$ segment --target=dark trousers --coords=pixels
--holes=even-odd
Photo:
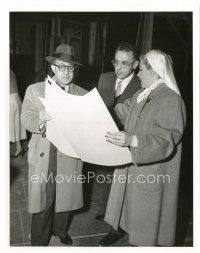
[[[51,238],[52,233],[53,234],[60,237],[65,237],[67,230],[69,216],[69,212],[65,212],[55,213],[55,206],[56,186],[55,177],[57,173],[56,169],[57,167],[57,163],[56,159],[57,155],[57,151],[53,145],[51,145],[50,154],[49,169],[48,174],[52,173],[53,177],[52,176],[53,180],[49,180],[47,183],[46,188],[46,205],[45,210],[39,213],[36,213],[32,214],[31,229],[31,242],[32,246],[46,246],[48,245]]]
[[[98,184],[98,188],[99,188],[102,195],[102,197],[103,209],[102,214],[105,214],[107,204],[110,191],[112,182],[112,178],[114,173],[115,167],[110,167],[98,166],[96,169],[96,174],[95,172],[97,182]],[[99,177],[99,181],[98,179]],[[106,180],[103,180],[104,179]]]
[[[115,167],[111,167],[97,166],[95,176],[96,174],[96,179],[99,187],[102,194],[103,209],[100,215],[105,215],[107,204],[110,192],[114,170],[117,168]],[[121,234],[122,232],[122,230],[120,229],[115,230],[110,224],[110,229],[109,233],[116,234]],[[99,184],[98,181],[98,177],[101,178]],[[103,182],[103,178],[107,179]]]

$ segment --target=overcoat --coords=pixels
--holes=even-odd
[[[132,98],[127,100],[122,104],[116,105],[116,112],[121,121],[125,123],[125,132],[136,135],[138,142],[138,148],[130,148],[133,162],[124,169],[116,169],[113,180],[107,207],[105,220],[116,229],[120,226],[123,229],[129,234],[129,240],[130,244],[138,246],[153,246],[157,245],[170,246],[174,245],[176,221],[178,189],[180,169],[182,138],[183,133],[186,122],[186,116],[185,107],[182,98],[162,83],[154,90],[150,93],[149,97],[138,104],[137,97],[142,90],[138,91]]]
[[[29,86],[26,91],[25,97],[23,102],[21,118],[23,126],[30,132],[33,134],[28,145],[29,148],[28,153],[28,163],[29,167],[28,180],[28,209],[30,213],[39,213],[45,209],[46,199],[46,182],[53,179],[48,176],[48,172],[50,149],[50,141],[45,137],[47,136],[39,131],[39,113],[44,107],[39,99],[39,97],[45,98],[45,82],[40,82]],[[83,203],[82,184],[75,179],[81,174],[83,161],[68,156],[57,150],[57,168],[56,189],[55,212],[61,212],[73,210],[83,207]],[[83,95],[87,93],[87,91],[72,83],[69,88],[69,93],[75,95]]]

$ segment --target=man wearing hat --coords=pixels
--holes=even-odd
[[[29,149],[28,154],[29,173],[28,184],[28,211],[32,213],[31,230],[31,244],[34,246],[48,246],[52,234],[59,237],[62,243],[69,245],[73,243],[72,239],[67,233],[69,215],[70,211],[78,209],[83,206],[82,185],[73,178],[75,174],[77,178],[81,174],[82,166],[82,161],[68,156],[60,152],[46,137],[45,131],[46,129],[46,122],[52,118],[46,112],[38,97],[45,97],[45,82],[41,82],[30,85],[27,89],[22,107],[22,112],[21,117],[23,126],[33,134],[28,145]],[[82,64],[76,60],[72,46],[62,44],[57,47],[53,56],[49,56],[45,59],[51,64],[51,68],[54,74],[53,78],[57,85],[68,93],[75,95],[85,95],[87,91],[73,83],[74,73],[75,69]],[[61,178],[69,179],[61,181]]]

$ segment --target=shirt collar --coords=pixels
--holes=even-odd
[[[149,96],[151,92],[157,88],[162,81],[161,79],[157,79],[159,80],[155,80],[149,87],[144,89],[138,96],[137,99],[137,103],[140,103],[141,102]]]
[[[117,78],[116,80],[115,89],[116,91],[118,82],[122,81],[120,82],[122,82],[122,86],[123,88],[122,89],[124,90],[130,81],[133,77],[134,76],[134,72],[132,72],[129,76],[124,79],[121,79]]]

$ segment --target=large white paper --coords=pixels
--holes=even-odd
[[[41,99],[47,111],[53,119],[47,123],[47,137],[59,150],[67,155],[74,157],[78,157],[82,160],[91,163],[110,166],[115,166],[130,163],[132,160],[130,152],[128,148],[114,145],[105,140],[105,136],[108,131],[118,131],[117,127],[105,105],[96,88],[84,96],[77,96],[69,94],[54,85],[50,85],[46,84],[46,99]]]
[[[59,100],[59,99],[64,100],[66,99],[66,95],[67,93],[58,87],[54,81],[48,75],[46,81],[45,93],[45,97],[47,101],[52,101],[51,111],[48,111],[46,107],[46,109],[53,119],[49,121],[48,120],[47,125],[46,134],[48,139],[63,153],[68,155],[69,156],[77,158],[80,158],[78,154],[77,154],[75,150],[64,135],[60,128],[60,123],[55,121],[57,120],[56,119],[54,115],[57,113],[56,103],[53,102],[54,99]]]

